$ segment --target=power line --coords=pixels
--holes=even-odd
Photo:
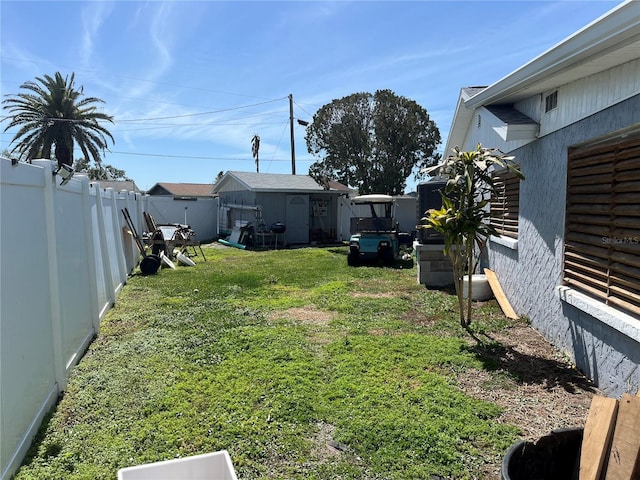
[[[161,128],[195,126],[231,126],[252,125],[256,125],[251,123],[242,123],[238,120],[245,120],[260,117],[275,117],[283,114],[279,112],[267,112],[269,113],[264,113],[233,118],[223,122],[218,122],[214,121],[203,123],[179,123],[157,124],[152,124],[153,126],[147,128],[129,129],[125,130],[121,129],[114,129],[113,132],[125,132],[143,130],[147,130]],[[258,125],[279,125],[281,122],[263,122]]]
[[[158,154],[146,153],[122,152],[118,151],[109,151],[109,153],[114,154],[137,156],[157,157],[166,158],[190,159],[203,160],[213,160],[236,161],[249,161],[254,162],[254,159],[248,158],[220,157],[193,156],[183,155]],[[271,161],[291,161],[288,159],[280,159],[272,158]],[[315,160],[311,159],[305,160],[304,158],[300,160],[305,161],[313,162]]]
[[[133,119],[117,120],[123,123],[139,122],[161,120],[184,118],[205,115],[207,115],[232,111],[264,105],[270,103],[272,103],[286,99],[287,97],[280,98],[271,100],[254,104],[247,105],[211,111],[189,114],[159,117],[149,118]]]
[[[207,127],[212,126],[246,126],[250,125],[255,126],[255,124],[247,123],[241,123],[236,122],[232,123],[198,123],[176,124],[159,125],[155,126],[137,128],[129,129],[111,129],[110,132],[115,133],[142,131],[152,130],[167,129],[195,126]],[[282,122],[263,122],[257,125],[259,126],[272,125],[280,125]]]
[[[161,120],[184,118],[226,112],[231,111],[235,111],[276,102],[286,99],[287,97],[281,98],[253,104],[212,111],[189,114],[171,116],[140,119],[115,120],[113,124],[122,123],[134,123]],[[121,132],[147,130],[158,128],[193,126],[242,125],[244,124],[235,122],[231,123],[225,123],[209,122],[207,123],[169,124],[164,125],[158,124],[152,127],[126,130],[114,130],[114,132]],[[260,113],[243,117],[239,117],[233,120],[240,120],[263,116],[276,116],[281,114],[277,112]],[[73,119],[57,118],[51,117],[46,119],[52,122],[76,122],[77,120]],[[10,114],[5,116],[0,116],[0,122],[13,117]]]
[[[287,121],[287,123],[285,123],[279,139],[277,143],[272,156],[267,166],[268,170],[270,166],[272,161],[282,161],[274,159],[276,151],[280,148],[279,147],[287,127],[289,126]]]
[[[294,100],[294,104],[298,107],[304,112],[308,115],[309,118],[312,118],[313,116],[313,114],[312,114],[307,111],[299,104]]]

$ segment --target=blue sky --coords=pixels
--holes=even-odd
[[[139,2],[135,1],[0,1],[0,91],[3,95],[19,93],[21,83],[58,71],[65,75],[75,72],[77,87],[83,86],[86,95],[104,99],[103,111],[115,118],[115,125],[107,125],[116,140],[104,157],[104,162],[124,170],[144,190],[159,182],[212,183],[220,170],[256,171],[251,151],[251,137],[260,135],[260,171],[267,173],[292,173],[289,122],[289,94],[293,96],[294,118],[309,121],[321,106],[351,93],[389,89],[424,106],[441,131],[443,150],[461,87],[492,84],[615,7],[620,1],[319,1],[276,2],[218,1]],[[294,122],[296,174],[305,174],[315,158],[307,153],[303,127]],[[0,134],[0,150],[7,149],[13,136],[11,131]],[[412,178],[407,190],[416,187]]]

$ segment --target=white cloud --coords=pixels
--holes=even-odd
[[[81,19],[81,26],[82,32],[80,46],[80,68],[95,68],[94,42],[94,38],[100,34],[101,27],[106,19],[111,13],[114,5],[110,2],[87,2],[82,4]]]

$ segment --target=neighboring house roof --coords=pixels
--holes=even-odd
[[[487,107],[496,105],[509,106],[518,101],[553,90],[561,86],[637,59],[640,51],[640,0],[627,0],[572,35],[506,76],[487,87],[466,87],[461,90],[445,150],[448,155],[455,145],[461,145],[473,117],[473,110],[480,107]]]
[[[310,193],[326,191],[323,187],[318,184],[313,178],[307,175],[278,174],[234,171],[227,171],[219,181],[213,186],[213,194],[222,190],[225,184],[235,181],[247,190],[258,192],[306,192]],[[343,185],[336,182],[330,182],[330,190],[348,191],[348,188]]]
[[[347,192],[351,192],[354,190],[352,189],[351,189],[347,186],[336,181],[330,180],[328,184],[330,190],[334,190]]]
[[[100,188],[106,189],[108,188],[112,188],[116,191],[123,191],[123,190],[136,192],[140,193],[141,191],[137,186],[134,181],[122,181],[114,180],[110,181],[102,180],[97,181],[90,180],[90,184],[91,183],[99,184]]]
[[[150,189],[146,193],[149,195],[153,195],[162,196],[160,195],[179,197],[212,197],[212,184],[180,183],[174,183],[160,182],[162,183],[157,183]]]

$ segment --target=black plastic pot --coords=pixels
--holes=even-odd
[[[549,434],[542,437],[535,442],[520,441],[512,445],[504,457],[501,468],[501,479],[506,480],[567,480],[574,478],[574,474],[579,466],[580,451],[583,434],[583,428],[568,428],[553,431]]]
[[[161,264],[161,260],[159,256],[154,254],[144,257],[141,261],[139,266],[142,274],[146,275],[155,274],[159,269]]]

